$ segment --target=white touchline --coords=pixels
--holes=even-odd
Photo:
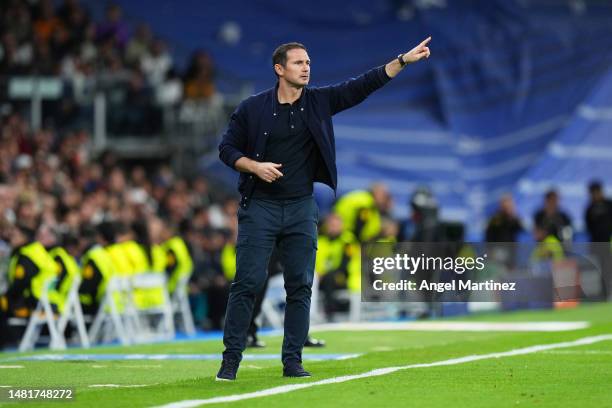
[[[584,329],[590,326],[589,322],[580,321],[570,322],[556,322],[552,321],[540,322],[471,322],[457,321],[451,322],[441,321],[421,322],[380,322],[358,323],[330,323],[312,326],[310,331],[411,331],[446,331],[485,332],[547,332],[570,331]]]
[[[556,350],[552,351],[547,351],[544,353],[548,354],[569,355],[612,355],[612,350],[557,350],[559,351]]]
[[[24,366],[20,365],[0,365],[0,369],[17,369],[24,368]]]
[[[506,357],[529,354],[553,349],[579,346],[593,344],[603,341],[612,340],[612,334],[606,334],[604,335],[592,336],[566,342],[548,344],[536,345],[518,349],[501,352],[477,355],[472,355],[429,363],[424,363],[376,369],[360,374],[329,378],[324,380],[299,384],[293,384],[285,385],[248,393],[216,397],[206,399],[194,400],[187,400],[179,401],[156,407],[157,408],[189,408],[207,404],[224,403],[232,402],[255,398],[282,394],[316,386],[340,383],[370,377],[380,376],[407,369],[435,367],[460,364],[475,361],[496,358]]]
[[[155,383],[153,384],[101,384],[97,384],[87,386],[90,388],[135,388],[146,387],[156,385],[159,383]]]

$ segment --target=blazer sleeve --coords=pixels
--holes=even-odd
[[[244,100],[231,115],[228,126],[222,137],[222,140],[218,147],[219,149],[219,157],[225,164],[235,170],[235,162],[246,155],[248,135],[247,130],[247,119],[245,105],[244,107]]]
[[[320,88],[320,90],[327,94],[329,99],[331,114],[333,115],[358,104],[365,100],[371,93],[385,85],[391,79],[386,73],[384,65],[372,69],[355,78],[350,79],[341,83]]]

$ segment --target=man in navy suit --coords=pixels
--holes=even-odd
[[[223,361],[216,380],[235,380],[244,349],[256,294],[260,291],[265,281],[269,258],[273,248],[277,245],[284,267],[286,302],[284,337],[282,349],[283,375],[287,377],[310,377],[302,366],[302,349],[309,330],[309,312],[317,243],[318,208],[313,196],[313,182],[323,182],[336,191],[337,177],[332,116],[361,102],[395,76],[407,65],[429,57],[429,37],[408,52],[401,54],[386,64],[339,84],[325,87],[307,87],[310,79],[310,61],[306,48],[300,43],[283,44],[274,51],[272,61],[278,81],[275,87],[243,100],[233,114],[219,147],[221,161],[240,172],[239,189],[242,196],[238,213],[239,228],[236,251],[237,270],[235,279],[231,286],[225,322]]]

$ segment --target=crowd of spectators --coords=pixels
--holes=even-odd
[[[198,323],[205,327],[220,328],[232,273],[222,258],[227,247],[235,245],[238,201],[231,193],[221,192],[204,175],[189,179],[176,175],[168,165],[160,165],[146,168],[140,165],[125,167],[111,151],[93,158],[90,147],[90,134],[83,130],[61,132],[49,127],[33,131],[23,116],[11,112],[0,121],[0,251],[6,261],[11,253],[11,229],[17,225],[42,234],[49,231],[58,236],[67,234],[78,237],[83,225],[96,225],[106,221],[118,221],[128,226],[136,220],[161,221],[166,228],[181,231],[189,246],[195,266],[191,284],[192,304]],[[403,221],[393,218],[393,198],[384,184],[376,184],[368,191],[354,192],[341,197],[331,210],[340,216],[321,220],[321,234],[332,241],[341,235],[348,245],[373,240],[399,241],[406,240],[426,241],[451,239],[446,230],[441,232],[435,197],[426,188],[416,191],[411,204],[411,218]],[[590,185],[591,201],[585,213],[586,226],[594,241],[609,241],[612,230],[612,203],[604,196],[602,184],[595,182]],[[560,207],[558,193],[552,190],[545,195],[542,209],[534,214],[534,230],[541,230],[563,241],[571,238],[571,219]],[[484,239],[491,242],[513,242],[524,229],[514,207],[512,197],[507,195],[501,198],[499,209],[491,216]]]
[[[0,121],[0,256],[6,263],[11,253],[11,232],[16,227],[24,227],[35,232],[50,231],[57,236],[69,235],[78,237],[85,225],[97,225],[105,221],[120,222],[127,226],[137,220],[162,221],[166,228],[182,232],[189,245],[195,265],[192,292],[195,304],[205,305],[198,310],[198,320],[205,321],[207,312],[205,294],[210,285],[225,286],[219,259],[220,251],[233,233],[238,200],[211,187],[209,181],[202,176],[189,179],[176,175],[169,166],[162,165],[151,168],[136,165],[128,168],[123,166],[112,152],[107,152],[98,157],[91,157],[89,133],[83,130],[60,133],[48,128],[33,132],[24,118],[18,114],[9,114]]]
[[[46,119],[54,121],[56,126],[61,128],[76,127],[91,120],[91,110],[86,108],[91,103],[94,92],[105,91],[108,103],[108,128],[111,133],[138,135],[161,132],[164,108],[187,105],[184,115],[192,117],[205,111],[218,112],[223,101],[215,89],[213,60],[204,50],[195,51],[189,64],[183,73],[179,71],[164,39],[155,35],[146,23],[132,24],[125,19],[120,6],[111,4],[106,8],[105,18],[95,21],[88,9],[77,0],[65,0],[56,9],[52,0],[25,1],[21,0],[7,0],[0,3],[0,80],[6,85],[11,76],[45,76],[62,78],[65,86],[61,99],[46,104]]]

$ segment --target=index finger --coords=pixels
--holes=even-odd
[[[426,45],[430,42],[432,37],[430,36],[428,37],[423,41],[418,45],[420,46],[424,46]]]

